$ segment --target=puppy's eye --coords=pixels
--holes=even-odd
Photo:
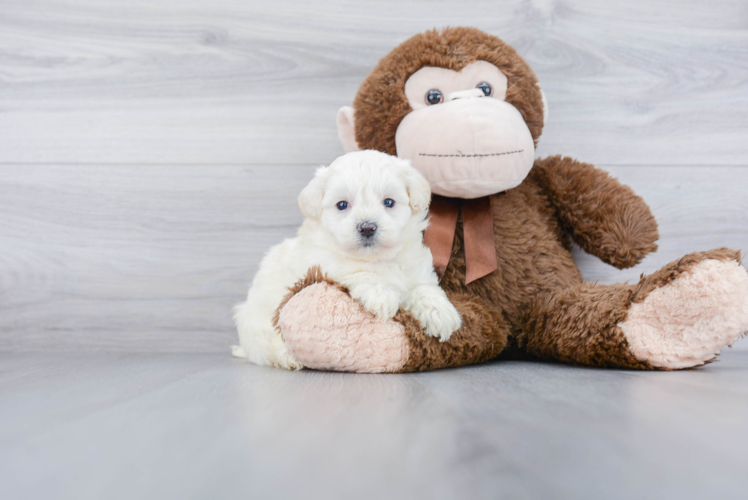
[[[426,94],[425,99],[427,104],[431,105],[440,104],[443,100],[443,95],[441,91],[437,89],[430,89]]]
[[[389,198],[388,198],[384,200],[383,203],[385,207],[390,208],[394,207],[395,203],[395,201]]]
[[[481,89],[485,96],[491,96],[492,94],[492,88],[490,84],[486,82],[480,82],[476,87],[476,88]]]
[[[347,209],[348,207],[348,202],[344,201],[341,201],[336,204],[336,206],[337,208],[342,211]]]

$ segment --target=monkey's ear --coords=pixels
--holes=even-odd
[[[337,114],[337,123],[338,135],[345,151],[346,152],[359,151],[360,149],[355,139],[354,108],[349,106],[345,106],[340,108]]]
[[[323,166],[317,169],[314,177],[306,187],[301,192],[298,198],[298,204],[304,216],[310,219],[317,220],[321,217],[322,207],[322,203],[326,186],[328,174],[328,168]]]
[[[424,212],[428,209],[431,199],[431,191],[429,183],[420,172],[410,165],[408,160],[405,166],[406,178],[406,187],[409,197],[409,205],[414,213]]]
[[[543,118],[544,126],[547,125],[547,120],[549,111],[548,110],[548,105],[546,97],[539,83],[537,84],[539,91],[540,89],[542,103],[543,107]]]

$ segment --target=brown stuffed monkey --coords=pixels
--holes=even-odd
[[[315,268],[295,287],[278,310],[277,322],[289,353],[303,366],[319,369],[367,372],[418,371],[476,363],[501,356],[542,358],[589,366],[673,370],[705,364],[748,330],[748,275],[741,265],[739,252],[724,248],[687,255],[634,284],[597,285],[585,282],[571,255],[571,242],[619,269],[631,267],[656,248],[657,225],[646,203],[634,192],[594,166],[558,156],[535,161],[534,152],[544,124],[546,104],[535,74],[514,49],[499,39],[473,28],[450,28],[417,34],[383,58],[362,84],[352,108],[341,108],[338,117],[339,136],[347,150],[373,149],[409,159],[429,180],[434,194],[425,242],[431,249],[442,286],[463,318],[463,326],[445,343],[424,334],[411,314],[401,310],[391,321],[379,322],[366,312],[339,286]]]

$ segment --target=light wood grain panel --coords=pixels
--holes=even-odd
[[[298,193],[311,177],[315,165],[257,166],[213,166],[153,165],[131,166],[15,165],[0,168],[0,349],[39,349],[50,345],[63,350],[223,351],[235,339],[229,308],[242,300],[261,256],[270,246],[293,234],[302,219],[295,202]],[[586,278],[606,282],[633,279],[687,253],[725,245],[748,250],[748,203],[744,194],[748,185],[748,167],[648,167],[609,167],[610,171],[645,197],[661,224],[660,250],[635,269],[619,271],[583,254],[577,256]]]
[[[40,345],[51,338],[56,343],[111,348],[123,341],[132,349],[196,350],[225,348],[230,338],[230,307],[242,299],[258,261],[269,246],[293,234],[302,219],[294,199],[311,177],[314,166],[256,167],[135,166],[121,167],[28,166],[3,168],[0,207],[0,262],[0,285],[4,324],[13,333],[1,335],[0,345]],[[33,325],[46,324],[43,332]]]
[[[562,153],[600,164],[743,164],[748,154],[748,16],[743,2],[702,0],[617,2],[610,0],[471,2],[469,9],[453,2],[401,1],[366,2],[285,0],[270,2],[187,0],[181,1],[5,0],[0,13],[0,162],[171,163],[252,163],[327,162],[341,152],[334,128],[335,110],[351,102],[359,83],[382,55],[413,34],[435,26],[474,25],[508,40],[533,65],[545,88],[552,114],[540,145],[540,155]]]

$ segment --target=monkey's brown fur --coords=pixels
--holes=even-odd
[[[706,259],[739,260],[739,253],[726,248],[691,254],[632,284],[596,285],[585,282],[571,255],[571,242],[619,269],[632,267],[657,248],[658,228],[647,204],[634,192],[594,166],[557,156],[536,161],[528,177],[517,188],[490,196],[498,270],[465,286],[465,257],[461,219],[457,227],[451,257],[441,284],[462,316],[463,326],[445,344],[425,335],[411,315],[401,310],[394,319],[402,324],[410,346],[410,358],[402,371],[416,371],[481,362],[502,354],[513,357],[532,356],[591,366],[654,369],[652,365],[633,356],[619,324],[625,321],[632,304],[641,302],[656,288],[665,286]],[[355,100],[355,137],[361,149],[375,149],[395,155],[395,133],[402,119],[411,111],[403,90],[407,78],[423,66],[434,66],[457,70],[480,59],[496,65],[509,79],[506,100],[520,111],[537,143],[543,127],[543,102],[534,73],[512,48],[497,38],[470,27],[425,32],[408,40],[384,57],[363,83]]]

